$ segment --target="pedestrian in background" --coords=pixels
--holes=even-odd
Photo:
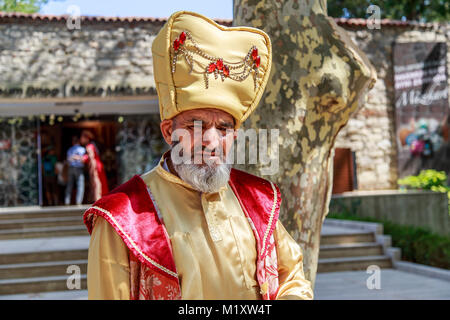
[[[58,197],[57,180],[55,166],[57,161],[57,157],[53,145],[51,145],[46,148],[44,152],[43,163],[43,177],[45,189],[45,194],[48,205],[58,205]]]
[[[88,168],[89,176],[89,191],[88,202],[94,202],[109,192],[106,174],[103,163],[101,160],[100,153],[94,141],[94,136],[92,132],[88,130],[83,130],[81,134],[80,141],[81,145],[85,146],[86,151],[86,155],[84,158]]]
[[[83,200],[85,187],[84,164],[83,160],[86,153],[86,149],[80,145],[78,136],[72,136],[72,147],[67,151],[68,171],[68,178],[65,195],[65,204],[68,205],[71,203],[71,199],[73,186],[74,182],[76,185],[76,203],[77,205],[81,204]]]

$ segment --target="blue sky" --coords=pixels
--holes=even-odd
[[[174,11],[185,10],[194,11],[212,18],[228,19],[232,19],[232,0],[142,0],[50,0],[50,2],[42,8],[40,12],[44,14],[52,14],[57,15],[64,14],[68,14],[68,7],[74,5],[79,7],[81,15],[118,16],[162,17],[169,17]]]

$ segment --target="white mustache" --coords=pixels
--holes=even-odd
[[[195,189],[201,192],[216,192],[228,183],[231,170],[231,165],[222,163],[215,165],[210,165],[207,161],[204,165],[182,163],[176,164],[172,161],[175,171],[177,172],[181,179],[188,183]],[[172,158],[173,149],[171,151],[171,156]]]

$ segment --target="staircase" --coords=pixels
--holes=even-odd
[[[392,251],[388,248],[390,245],[390,237],[382,235],[382,225],[373,223],[347,221],[332,219],[325,219],[322,229],[319,256],[318,268],[317,272],[330,272],[360,270],[365,270],[371,265],[375,265],[381,268],[393,268],[392,259]]]
[[[18,239],[48,237],[56,237],[71,236],[88,235],[87,230],[82,221],[82,215],[88,206],[70,206],[64,207],[51,207],[47,208],[35,207],[0,208],[0,240]]]
[[[88,208],[79,206],[45,208],[36,207],[18,208],[0,208],[0,299],[15,297],[26,299],[34,293],[42,295],[49,293],[53,299],[67,299],[83,297],[87,297],[86,285],[87,262],[89,242],[89,235],[82,221],[82,213]],[[369,265],[376,265],[382,268],[392,268],[392,251],[390,247],[390,237],[382,235],[382,226],[378,224],[345,221],[332,219],[326,219],[323,225],[319,255],[318,272],[325,272],[359,270],[366,270]],[[68,290],[67,282],[72,273],[68,273],[68,266],[78,266],[80,271],[81,290]]]
[[[0,295],[32,294],[32,293],[68,291],[67,283],[69,278],[73,279],[74,271],[68,270],[68,266],[77,266],[76,273],[79,269],[81,289],[86,290],[86,280],[89,237],[87,230],[82,221],[82,215],[88,206],[71,206],[69,207],[61,207],[43,208],[39,207],[5,208],[0,208]]]

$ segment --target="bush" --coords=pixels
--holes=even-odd
[[[423,170],[416,176],[408,176],[402,179],[398,179],[398,184],[401,185],[408,186],[414,189],[431,190],[434,188],[448,188],[447,184],[447,174],[443,171],[438,171],[430,169],[428,170]]]
[[[428,190],[439,192],[447,193],[448,201],[448,211],[450,216],[450,186],[447,185],[447,174],[443,171],[438,171],[430,169],[428,170],[423,170],[416,176],[408,176],[404,178],[398,180],[398,184],[411,189]]]
[[[330,213],[326,216],[330,218],[360,221],[376,222],[383,223],[384,233],[390,235],[392,239],[392,246],[401,248],[402,256],[402,260],[413,262],[445,269],[450,269],[450,237],[443,236],[433,233],[426,229],[418,227],[398,225],[385,220],[380,220],[368,217],[361,217],[346,213]]]

